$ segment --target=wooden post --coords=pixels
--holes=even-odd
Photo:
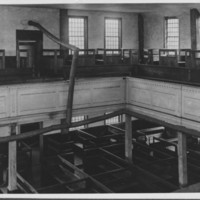
[[[187,151],[186,138],[186,134],[182,133],[183,132],[178,132],[178,166],[179,180],[180,187],[181,185],[182,187],[186,186],[188,182],[187,171]]]
[[[132,125],[131,116],[126,114],[125,117],[125,157],[128,162],[132,162]]]
[[[17,148],[16,141],[11,141],[13,142],[9,142],[8,147],[8,185],[7,190],[11,192],[17,189]],[[11,132],[11,135],[16,135],[16,124],[11,124],[10,128]]]
[[[139,56],[139,61],[143,63],[144,59],[144,22],[142,14],[138,14],[138,40],[139,44],[138,42]]]
[[[39,155],[40,159],[40,161],[41,163],[43,159],[44,149],[44,135],[42,134],[40,135],[39,136],[39,143],[40,157]],[[38,128],[42,129],[43,127],[43,122],[40,122],[40,126],[39,124],[40,127]]]
[[[67,43],[69,42],[68,23],[68,10],[66,9],[60,9],[60,38],[63,42]],[[63,55],[64,60],[67,56],[69,52],[68,50],[61,45],[60,47],[62,51]]]
[[[197,38],[198,40],[197,36],[198,38],[197,32],[198,34],[198,24],[197,24],[199,16],[199,11],[196,9],[191,9],[190,12],[190,20],[191,36],[191,48],[192,50],[196,50],[197,48]]]

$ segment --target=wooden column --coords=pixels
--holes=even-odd
[[[132,125],[131,116],[126,114],[125,117],[125,156],[127,161],[132,162]]]
[[[187,151],[186,138],[186,134],[179,132],[178,133],[178,168],[179,178],[179,182],[180,186],[184,187],[185,186],[186,186],[188,182],[187,171]]]
[[[44,149],[44,135],[42,134],[40,135],[39,136],[39,143],[40,157],[39,155],[40,159],[40,161],[41,163],[43,159]],[[40,124],[40,129],[44,127],[43,123],[41,121]]]
[[[68,43],[69,42],[68,35],[69,35],[68,30],[68,10],[66,9],[60,9],[60,38],[64,43]],[[63,49],[63,55],[65,58],[68,54],[68,51],[65,50],[67,49],[61,46],[62,47],[60,47],[62,51]]]
[[[17,189],[17,148],[16,141],[13,141],[8,143],[8,188],[7,186],[8,190],[9,191],[11,192]],[[11,124],[10,128],[11,132],[11,135],[16,135],[16,124]]]
[[[144,60],[144,22],[142,14],[138,14],[138,40],[139,44],[138,42],[139,56],[139,61],[143,62]]]
[[[196,50],[197,49],[198,37],[199,37],[198,32],[199,32],[198,29],[198,25],[199,11],[196,9],[191,9],[190,12],[190,20],[191,36],[191,48],[192,50]]]

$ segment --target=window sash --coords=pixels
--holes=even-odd
[[[69,44],[76,46],[81,49],[87,49],[88,43],[87,33],[88,29],[87,21],[87,17],[83,17],[69,16],[68,21],[68,40]]]
[[[165,20],[165,48],[170,49],[179,49],[179,19],[178,19],[175,17],[170,17],[172,18],[166,17]]]
[[[121,47],[121,19],[115,18],[105,18],[105,26],[104,43],[105,49],[120,49]]]

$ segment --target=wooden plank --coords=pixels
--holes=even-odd
[[[187,152],[186,135],[184,133],[180,132],[178,132],[178,166],[179,178],[179,182],[180,186],[184,187],[185,186],[188,184],[187,167]]]
[[[9,142],[8,147],[8,187],[7,187],[9,191],[13,191],[17,189],[17,148],[16,141],[11,141],[13,142]],[[11,124],[10,128],[11,132],[11,136],[14,135],[16,135],[16,124]]]
[[[29,189],[31,193],[38,193],[36,189],[29,183],[19,174],[17,172],[17,177],[21,182],[21,183],[25,185],[27,189],[28,188]],[[22,185],[18,183],[18,185],[19,185],[22,190],[23,188],[23,186]],[[27,192],[25,189],[23,190]]]
[[[132,125],[131,116],[126,114],[125,117],[125,157],[128,162],[132,162]]]

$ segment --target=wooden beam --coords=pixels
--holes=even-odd
[[[183,187],[187,185],[188,184],[187,169],[187,151],[186,138],[186,134],[182,133],[183,132],[178,132],[178,167],[179,179],[179,183],[181,187]]]
[[[8,145],[8,185],[7,190],[11,192],[16,190],[17,188],[17,148],[16,141],[10,141]],[[11,136],[16,135],[16,124],[11,124],[10,128],[11,132]]]
[[[167,122],[157,119],[153,117],[150,117],[128,109],[122,109],[118,110],[108,114],[95,117],[78,122],[74,122],[70,124],[72,125],[66,124],[62,124],[52,125],[48,127],[40,129],[41,130],[36,130],[24,133],[17,135],[10,136],[0,137],[0,143],[7,142],[24,139],[43,134],[49,132],[61,129],[65,129],[67,128],[80,126],[97,122],[117,116],[123,114],[127,114],[136,118],[145,120],[153,123],[157,123],[159,125],[163,126],[167,128],[171,128],[172,129],[189,135],[193,135],[199,137],[200,135],[200,131],[194,130],[196,129],[187,128],[183,126],[171,124]]]
[[[131,116],[126,114],[125,117],[125,157],[128,162],[132,162],[132,125]]]

